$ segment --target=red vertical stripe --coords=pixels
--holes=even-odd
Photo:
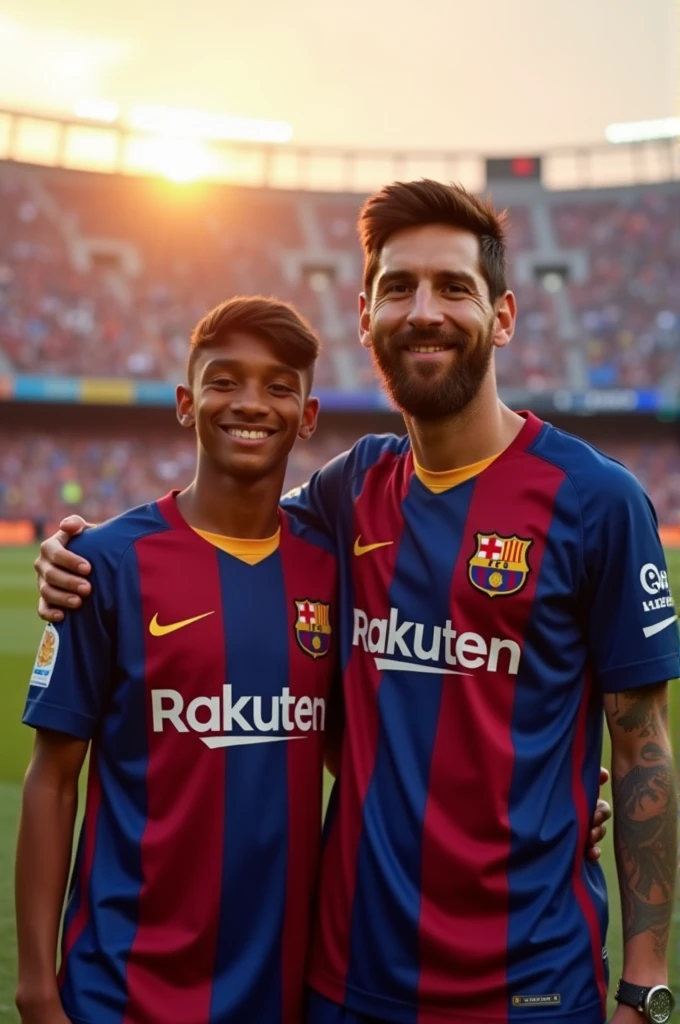
[[[86,802],[86,811],[83,826],[83,847],[79,878],[80,904],[64,935],[62,945],[62,961],[58,979],[60,986],[63,982],[68,956],[88,923],[90,910],[90,882],[95,850],[98,815],[101,803],[101,783],[98,770],[96,745],[93,745],[90,755]]]
[[[583,769],[586,756],[586,736],[592,688],[592,679],[590,671],[586,678],[577,721],[573,745],[572,776],[572,790],[579,830],[578,834],[577,853],[574,864],[573,881],[574,893],[586,921],[589,933],[597,983],[602,1003],[602,1013],[606,1014],[607,987],[602,952],[601,932],[597,913],[583,880],[582,872],[590,821],[587,795],[583,780]]]
[[[282,1024],[298,1024],[302,1019],[302,998],[304,990],[305,970],[310,938],[314,890],[320,851],[324,733],[308,730],[305,740],[287,743],[288,803],[288,851],[285,908],[282,941],[281,983],[282,987]],[[335,610],[337,570],[335,557],[291,534],[284,517],[282,533],[281,552],[288,610],[289,648],[289,686],[292,697],[323,698],[327,712],[337,647]],[[314,659],[303,651],[295,639],[296,601],[306,599],[332,606],[332,643],[327,655]],[[320,620],[329,621],[324,609],[319,609]]]
[[[433,1024],[441,1019],[441,1007],[467,1008],[500,1022],[507,1019],[506,960],[508,921],[507,861],[510,852],[509,797],[514,759],[511,731],[516,676],[509,673],[509,652],[503,649],[498,655],[497,672],[476,668],[468,675],[445,678],[432,760],[424,827],[420,932],[421,975],[419,1024]],[[451,591],[451,620],[459,638],[466,631],[482,635],[490,651],[492,637],[515,641],[521,649],[532,607],[556,493],[565,475],[561,471],[512,447],[476,480]],[[531,524],[530,574],[520,593],[493,599],[469,584],[468,561],[475,553],[475,532],[526,535],[527,524]]]
[[[220,697],[225,680],[226,664],[220,580],[217,551],[186,527],[144,538],[136,544],[144,618],[149,755],[147,769],[147,821],[141,848],[143,883],[139,899],[137,932],[129,955],[127,973],[129,1000],[124,1024],[154,1020],[169,1024],[209,1022],[213,970],[218,932],[224,837],[225,751],[208,749],[197,731],[180,732],[167,720],[161,732],[154,732],[151,716],[151,691],[158,688],[179,691],[184,704],[183,721],[190,701],[197,697]],[[210,612],[207,617],[162,636],[151,636],[148,625],[156,614],[161,627]],[[206,707],[199,712],[200,719],[207,719]]]
[[[379,729],[377,698],[381,675],[371,658],[366,658],[362,649],[358,661],[361,671],[352,665],[353,653],[346,673],[345,700],[346,727],[342,758],[343,764],[350,758],[353,768],[343,774],[335,825],[330,834],[323,856],[317,934],[312,946],[311,984],[339,1003],[345,1000],[345,987],[336,980],[346,978],[350,954],[351,922],[359,848],[363,827],[363,806],[373,772],[377,749]],[[403,524],[401,506],[409,486],[412,470],[412,456],[396,456],[390,451],[368,471],[354,511],[354,539],[360,536],[362,546],[385,542],[390,544],[357,556],[351,554],[355,605],[367,609],[377,618],[389,618],[389,591],[394,574]]]

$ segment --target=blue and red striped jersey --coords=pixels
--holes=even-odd
[[[24,721],[91,741],[86,810],[65,918],[60,982],[63,1004],[70,1020],[93,1024],[244,1024],[299,1024],[320,843],[324,732],[334,670],[336,561],[331,542],[282,512],[279,550],[252,566],[211,545],[187,526],[170,495],[86,532],[72,546],[92,563],[93,596],[59,626],[47,626],[32,675]]]
[[[665,681],[679,674],[678,633],[654,511],[639,484],[624,468],[583,442],[529,415],[514,443],[477,476],[438,494],[429,490],[416,475],[408,438],[369,436],[313,477],[309,484],[288,498],[289,508],[337,535],[340,573],[340,654],[344,678],[346,726],[339,777],[331,800],[322,859],[319,911],[308,976],[313,989],[352,1011],[399,1024],[538,1021],[602,1024],[605,1015],[607,899],[602,869],[585,858],[589,825],[598,794],[604,694]]]

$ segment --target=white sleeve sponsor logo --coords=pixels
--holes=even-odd
[[[59,645],[59,635],[53,624],[49,624],[45,627],[30,679],[29,685],[44,688],[48,686],[55,666]]]
[[[674,608],[674,603],[670,592],[667,572],[660,569],[652,563],[646,563],[640,571],[640,583],[643,589],[650,597],[642,602],[643,612],[648,613],[668,608]],[[654,635],[646,632],[645,635]],[[667,618],[664,622],[670,622]]]
[[[648,613],[667,609],[674,610],[673,598],[670,592],[667,571],[658,568],[654,563],[646,563],[640,570],[640,583],[643,589],[650,597],[642,602],[643,612]],[[678,614],[673,614],[642,628],[644,638],[650,638],[668,628],[678,621]]]

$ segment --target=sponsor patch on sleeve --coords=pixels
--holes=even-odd
[[[42,637],[32,672],[29,685],[46,688],[49,684],[53,671],[59,646],[59,635],[52,624],[47,624]]]

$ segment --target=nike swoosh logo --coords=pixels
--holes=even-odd
[[[678,620],[678,616],[676,613],[675,615],[643,628],[643,633],[646,638],[648,638],[658,633],[667,628]]]
[[[392,545],[393,541],[373,543],[366,545],[361,545],[361,534],[355,539],[354,551],[355,556],[360,556],[379,548]]]
[[[158,614],[156,613],[149,624],[149,631],[152,636],[161,637],[169,634],[207,617],[214,614],[214,610],[197,616],[165,625],[158,624]]]

